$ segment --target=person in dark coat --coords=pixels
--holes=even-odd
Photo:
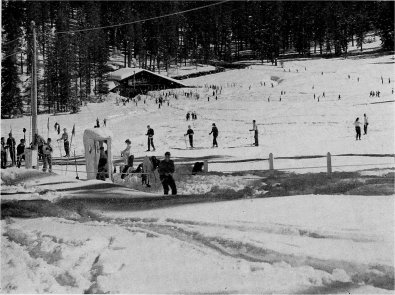
[[[190,125],[188,125],[188,129],[186,134],[183,135],[186,136],[188,135],[189,139],[190,147],[193,148],[193,139],[194,131],[192,130]]]
[[[96,179],[105,181],[107,173],[108,173],[107,168],[107,156],[104,150],[104,146],[100,147],[100,156],[98,164],[98,170],[97,174]]]
[[[354,123],[356,134],[356,140],[361,140],[361,121],[360,123],[359,118],[356,118],[355,122]]]
[[[168,196],[169,189],[169,185],[172,191],[172,195],[176,195],[177,193],[176,185],[172,175],[175,171],[175,168],[174,163],[170,158],[170,152],[166,152],[165,155],[165,159],[159,163],[158,170],[160,176],[160,180],[162,184],[164,190],[164,194]]]
[[[4,169],[6,168],[7,164],[7,154],[6,150],[8,147],[6,146],[5,139],[4,137],[1,137],[1,168]]]
[[[15,154],[16,143],[15,139],[12,137],[12,133],[10,131],[9,136],[9,138],[7,140],[7,145],[9,150],[10,156],[12,162],[12,166],[14,166],[16,163],[16,152]]]
[[[218,130],[214,122],[212,125],[212,130],[209,134],[209,135],[213,134],[213,147],[218,147],[217,139],[218,135]]]
[[[146,135],[147,137],[148,135],[148,147],[147,151],[150,151],[150,147],[152,146],[154,152],[155,150],[154,144],[153,141],[154,131],[148,124],[147,129],[148,129]]]
[[[17,167],[20,168],[22,160],[25,160],[25,153],[24,155],[25,149],[25,140],[21,138],[20,143],[17,147]]]

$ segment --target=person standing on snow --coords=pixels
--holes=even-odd
[[[150,147],[152,146],[154,152],[155,150],[154,144],[153,141],[154,131],[151,127],[150,129],[150,125],[148,125],[147,128],[148,129],[146,135],[147,137],[148,135],[148,147],[147,151],[150,151]]]
[[[188,135],[189,139],[190,147],[193,148],[193,139],[194,131],[192,130],[190,125],[188,125],[188,129],[186,134],[183,135],[186,136]]]
[[[254,145],[257,146],[259,145],[258,140],[258,130],[257,125],[255,120],[253,120],[253,128],[249,131],[254,131]]]
[[[61,138],[56,141],[58,142],[62,140],[64,141],[64,148],[66,155],[63,157],[70,157],[69,146],[69,136],[67,132],[67,130],[65,127],[63,130],[64,132],[61,137]]]
[[[160,162],[158,167],[158,171],[160,176],[160,180],[162,184],[164,190],[164,194],[168,196],[169,189],[169,185],[172,191],[172,195],[176,195],[177,194],[177,190],[175,182],[172,175],[175,171],[175,168],[174,163],[170,158],[170,152],[166,152],[165,155],[165,159]]]
[[[2,169],[6,169],[7,165],[7,154],[6,149],[8,148],[5,143],[5,138],[3,137],[1,137],[1,167]]]
[[[16,163],[16,152],[15,154],[16,143],[15,139],[12,137],[12,133],[10,131],[9,136],[9,138],[7,140],[7,145],[9,150],[10,156],[12,162],[12,166],[14,166]]]
[[[107,173],[108,173],[108,158],[104,150],[104,148],[102,145],[100,148],[100,155],[98,165],[98,171],[96,177],[97,180],[101,180],[105,181]]]
[[[123,179],[125,178],[130,167],[133,167],[134,156],[130,155],[131,143],[131,142],[128,138],[125,142],[127,146],[126,147],[122,152],[121,150],[121,155],[124,159],[124,167],[122,171],[121,179]]]
[[[355,121],[354,124],[356,132],[356,140],[359,140],[357,139],[361,140],[361,124],[359,120],[359,116]]]
[[[20,139],[20,143],[17,147],[17,167],[20,168],[22,160],[25,160],[25,153],[24,155],[25,149],[25,141],[24,139]]]
[[[212,130],[209,134],[209,135],[213,134],[213,146],[211,147],[215,148],[213,147],[218,147],[217,139],[218,135],[219,131],[218,133],[218,129],[215,124],[216,123],[212,123]]]
[[[368,116],[367,118],[366,114],[364,114],[364,127],[363,125],[364,129],[364,135],[368,134],[367,133],[368,123],[369,125],[368,120]]]
[[[52,171],[52,155],[53,149],[51,145],[51,138],[48,138],[47,142],[43,147],[43,163],[44,161],[43,168],[43,172],[46,172],[48,166],[50,174]]]

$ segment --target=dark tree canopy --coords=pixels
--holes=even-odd
[[[107,72],[111,70],[107,63],[113,54],[120,53],[125,67],[137,66],[160,72],[168,70],[170,66],[190,63],[222,61],[229,62],[248,57],[273,61],[285,54],[308,56],[313,54],[337,56],[348,53],[349,42],[355,43],[362,51],[367,32],[374,32],[381,37],[383,50],[394,50],[394,1],[332,1],[294,1],[230,1],[189,12],[132,24],[59,35],[59,32],[115,25],[184,11],[216,3],[208,1],[23,1],[2,1],[2,40],[3,44],[2,77],[2,115],[8,115],[22,109],[22,101],[30,99],[30,93],[19,93],[19,74],[29,74],[31,69],[31,21],[36,21],[40,74],[38,91],[40,108],[51,112],[76,110],[83,100],[89,99],[91,92],[97,93],[101,89]],[[15,52],[23,52],[23,58],[18,56]]]

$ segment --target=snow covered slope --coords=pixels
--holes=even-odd
[[[115,218],[105,222],[79,222],[55,218],[41,218],[29,220],[12,219],[2,222],[2,271],[2,292],[43,292],[78,293],[86,292],[113,293],[275,293],[335,293],[339,292],[362,293],[393,293],[394,275],[394,201],[393,197],[353,196],[309,196],[246,200],[195,205],[136,212],[111,211],[103,214]]]
[[[394,132],[394,96],[392,92],[394,79],[394,55],[366,57],[368,56],[345,59],[320,59],[289,61],[284,62],[284,69],[264,64],[253,65],[246,69],[236,70],[185,80],[188,85],[203,86],[191,90],[200,94],[200,99],[188,98],[182,94],[192,89],[180,89],[172,91],[178,94],[178,99],[171,98],[169,107],[165,102],[160,110],[153,97],[144,97],[136,104],[116,105],[113,95],[105,103],[89,104],[78,114],[53,116],[39,115],[39,130],[45,137],[48,116],[50,120],[50,137],[55,138],[59,137],[52,127],[56,121],[70,131],[76,123],[76,136],[73,140],[72,148],[79,155],[83,154],[82,135],[84,129],[93,127],[97,116],[100,120],[107,119],[107,128],[111,129],[115,136],[113,150],[115,155],[123,149],[125,139],[130,138],[132,142],[132,152],[136,157],[146,155],[146,127],[149,123],[155,131],[156,156],[163,156],[165,151],[170,150],[173,156],[193,158],[210,156],[219,157],[233,161],[247,159],[266,159],[271,151],[275,157],[286,156],[326,155],[327,151],[333,154],[393,154],[395,141]],[[393,157],[382,159],[370,158],[336,157],[331,165],[364,164],[394,167]],[[2,135],[7,134],[11,127],[17,140],[23,137],[22,127],[30,128],[29,117],[1,121]],[[368,136],[363,136],[362,141],[355,141],[353,121],[358,117],[362,120],[364,112],[369,118]],[[220,167],[212,166],[214,170],[255,169],[266,169],[267,163],[252,161],[241,164]],[[317,159],[304,164],[300,161],[276,162],[277,168],[321,166],[325,166],[325,159]],[[184,135],[190,123],[195,132],[195,146],[199,148],[192,151],[185,149]],[[257,120],[260,136],[260,147],[251,147],[252,135],[249,131],[252,127],[252,118]],[[219,149],[211,149],[211,140],[209,134],[213,121],[219,128]],[[217,101],[212,95],[212,89],[204,88],[205,84],[223,86]],[[184,117],[188,111],[197,111],[198,120],[186,122]],[[380,98],[369,97],[369,91],[381,91]],[[60,156],[62,147],[57,145],[53,156]],[[338,171],[346,169],[339,167]]]

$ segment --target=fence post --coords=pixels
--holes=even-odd
[[[273,171],[274,170],[273,155],[271,152],[269,155],[269,167],[270,171]]]
[[[331,176],[332,171],[331,156],[330,152],[328,152],[327,155],[327,172],[328,176]]]
[[[204,160],[204,172],[207,173],[208,173],[208,160]]]

